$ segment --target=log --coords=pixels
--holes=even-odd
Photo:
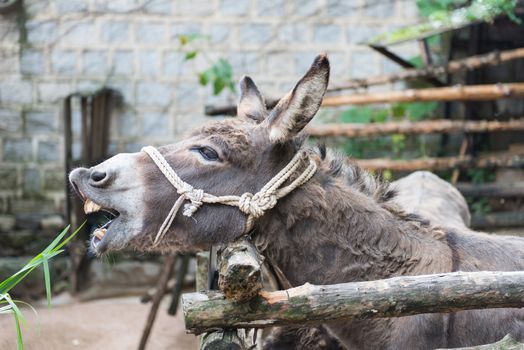
[[[363,168],[375,171],[380,171],[388,169],[394,171],[405,171],[428,170],[436,171],[445,170],[452,168],[491,168],[495,167],[510,168],[524,168],[524,155],[502,155],[487,155],[476,157],[467,156],[463,157],[453,157],[425,158],[406,160],[394,160],[385,158],[365,159],[355,159],[356,163]]]
[[[238,335],[237,331],[218,331],[214,332],[208,333],[202,336],[200,348],[202,350],[244,350],[248,348],[241,337]]]
[[[262,292],[248,303],[239,303],[226,299],[222,293],[214,292],[184,294],[183,299],[183,306],[186,328],[190,333],[200,334],[210,329],[223,328],[263,328],[275,326],[292,325],[321,324],[327,321],[346,319],[364,319],[382,317],[396,317],[428,313],[443,313],[464,310],[494,308],[515,308],[524,306],[524,271],[513,272],[459,272],[417,276],[404,276],[375,281],[358,282],[330,285],[314,285],[308,284],[282,291]]]
[[[218,252],[218,269],[219,273],[218,282],[218,286],[227,299],[231,299],[237,302],[245,302],[251,299],[259,293],[262,289],[262,266],[264,259],[253,245],[248,239],[244,238],[239,240],[221,248]]]
[[[484,183],[480,184],[466,183],[457,183],[456,186],[459,191],[466,197],[484,197],[503,198],[520,197],[524,197],[524,182],[504,183],[498,183]]]
[[[506,84],[494,84],[474,85],[432,88],[418,89],[414,89],[376,93],[357,94],[345,96],[326,96],[323,101],[322,107],[335,107],[347,105],[364,105],[382,103],[413,102],[434,101],[471,101],[494,100],[505,98],[512,98],[524,96],[524,83],[508,83]],[[236,115],[236,106],[232,105],[226,105],[222,106],[205,106],[205,114],[209,116],[224,115]],[[266,108],[271,109],[278,103],[278,99],[266,99]]]
[[[491,344],[481,345],[470,347],[457,348],[449,349],[447,350],[520,350],[524,349],[524,343],[519,342],[514,339],[508,334],[501,340],[497,342]],[[444,349],[435,349],[438,350],[446,350]]]
[[[329,96],[324,98],[322,106],[327,107],[333,107],[349,105],[364,105],[382,103],[413,102],[434,101],[471,101],[494,100],[508,98],[520,97],[524,96],[524,83],[509,83],[507,84],[494,84],[474,85],[433,88],[418,89],[414,89],[376,93],[357,94],[344,96]]]
[[[451,61],[443,65],[432,65],[418,69],[408,69],[392,74],[374,76],[364,79],[356,79],[332,85],[328,88],[328,92],[333,92],[348,89],[364,88],[370,86],[392,83],[399,81],[410,81],[428,77],[437,77],[444,74],[452,74],[460,71],[473,70],[489,65],[493,66],[512,61],[520,58],[524,58],[524,48],[520,48],[504,51],[496,51],[486,54],[476,55],[461,59]]]
[[[460,132],[475,133],[486,132],[509,131],[519,131],[524,130],[524,118],[505,121],[489,121],[485,120],[477,121],[464,121],[443,119],[414,122],[405,121],[401,122],[374,123],[368,124],[346,123],[321,124],[307,127],[306,131],[310,136],[319,137],[365,137],[396,134],[419,134],[442,133],[455,133]]]

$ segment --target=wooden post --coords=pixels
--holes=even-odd
[[[260,255],[255,247],[250,243],[248,239],[244,238],[238,241],[228,245],[219,250],[218,255],[219,262],[218,267],[219,274],[218,283],[220,289],[227,298],[239,302],[245,302],[255,297],[262,288],[262,265],[264,258]]]
[[[395,317],[428,313],[441,313],[475,309],[524,307],[524,270],[513,272],[461,272],[416,276],[403,276],[382,280],[317,286],[309,284],[283,291],[263,292],[248,303],[238,303],[226,299],[222,293],[216,292],[184,294],[183,299],[183,306],[186,328],[191,333],[200,334],[210,329],[221,328],[264,328],[273,326],[319,324],[334,320],[345,319],[362,319],[382,317]]]
[[[262,288],[262,268],[263,258],[246,236],[237,241],[222,247],[217,251],[218,281],[219,287],[226,297],[237,303],[245,303],[257,295]],[[203,350],[217,350],[226,349],[241,350],[252,349],[256,340],[253,334],[254,330],[240,329],[235,330],[220,330],[202,335],[200,349]],[[200,257],[201,261],[198,261],[200,255],[197,255],[197,285],[197,290],[201,290],[203,284],[207,286],[207,278],[208,254],[206,254],[206,258]],[[209,291],[210,294],[215,291]],[[205,271],[203,266],[205,264]]]
[[[140,342],[138,349],[141,350],[145,350],[147,342],[157,314],[160,303],[165,293],[168,281],[172,273],[176,259],[176,255],[170,254],[165,257],[164,263],[158,279],[157,284],[156,292],[153,298],[152,304]]]
[[[241,338],[236,330],[230,331],[220,331],[208,333],[202,336],[200,350],[244,350],[248,348]]]
[[[203,252],[198,252],[196,255],[196,275],[195,277],[196,291],[201,291],[207,289],[208,278],[209,258],[209,254],[208,250]]]

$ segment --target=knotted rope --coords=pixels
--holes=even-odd
[[[191,217],[200,207],[203,203],[220,204],[238,207],[244,214],[248,215],[246,223],[245,233],[247,233],[254,227],[254,221],[276,205],[278,200],[306,182],[313,176],[316,171],[317,167],[316,163],[306,155],[304,151],[297,153],[285,167],[277,174],[258,192],[254,194],[247,192],[239,196],[233,195],[217,196],[206,193],[201,189],[196,189],[181,179],[171,167],[157,149],[151,146],[146,146],[141,150],[147,153],[164,175],[175,188],[180,196],[175,202],[155,237],[154,244],[158,244],[168,230],[182,204],[187,200],[190,203],[185,203],[183,213],[184,216]],[[302,173],[298,176],[288,185],[281,187],[299,168],[304,158],[309,158],[309,163]]]

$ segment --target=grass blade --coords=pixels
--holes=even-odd
[[[52,242],[52,243],[48,245],[48,247],[41,253],[43,254],[48,253],[57,246],[62,239],[68,231],[70,227],[70,225],[68,225]]]
[[[84,221],[73,233],[62,242],[55,248],[55,250],[60,249],[68,243],[71,239],[75,237],[78,232],[83,228],[87,221]]]
[[[51,286],[50,273],[48,260],[46,255],[44,255],[43,258],[44,279],[45,285],[46,294],[47,298],[47,302],[48,308],[51,308]]]
[[[84,221],[76,230],[65,239],[64,238],[70,227],[69,225],[45,248],[43,252],[35,256],[18,271],[14,274],[0,283],[0,304],[9,304],[0,307],[0,314],[12,313],[15,319],[17,335],[17,350],[24,350],[24,346],[23,341],[20,323],[26,324],[25,318],[16,304],[18,302],[28,306],[32,309],[34,313],[38,316],[36,310],[30,305],[24,302],[14,301],[10,298],[8,292],[24,279],[30,273],[39,265],[43,265],[45,285],[48,307],[51,308],[51,282],[49,264],[49,260],[64,251],[62,248],[82,229],[86,222]]]
[[[10,297],[7,293],[6,295],[4,295],[5,300],[9,303],[14,313],[23,324],[26,325],[27,323],[25,319],[25,318],[16,304]]]
[[[14,317],[16,326],[17,336],[17,350],[24,350],[24,347],[22,335],[20,324],[19,316],[15,313],[14,312]]]

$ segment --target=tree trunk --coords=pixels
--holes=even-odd
[[[222,328],[262,328],[283,325],[293,325],[320,324],[328,321],[342,319],[362,319],[382,317],[395,317],[427,313],[439,313],[473,309],[524,307],[524,272],[457,272],[422,276],[403,276],[382,280],[317,286],[309,284],[283,291],[267,292],[260,292],[257,297],[246,303],[239,303],[227,300],[222,293],[215,292],[184,294],[183,305],[186,327],[189,332],[199,334],[211,329]]]

